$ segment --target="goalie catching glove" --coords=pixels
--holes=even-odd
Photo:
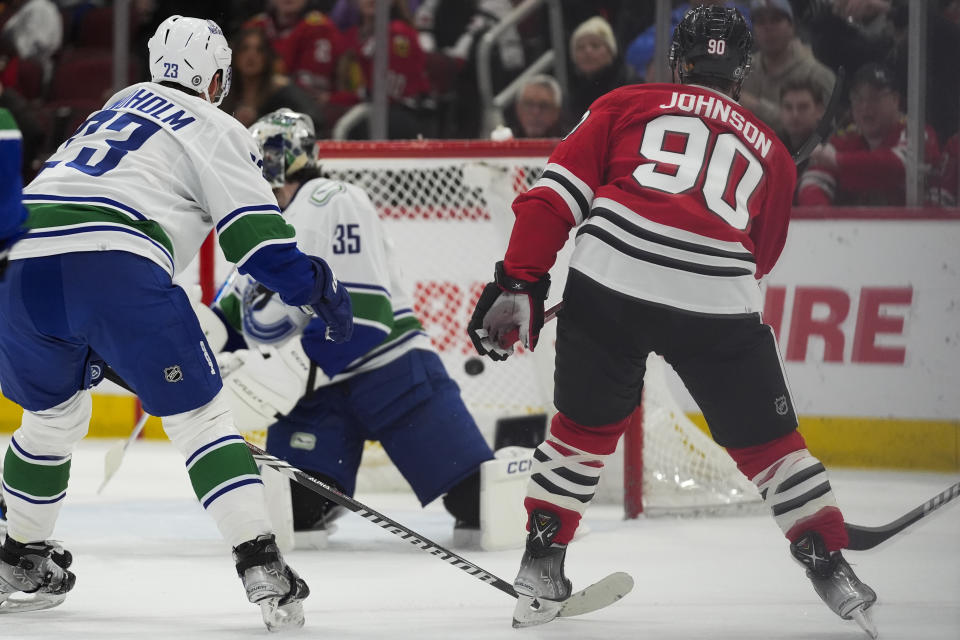
[[[527,348],[534,351],[544,322],[544,304],[551,282],[548,274],[533,282],[514,278],[506,274],[502,261],[496,264],[494,282],[488,283],[481,294],[467,328],[468,334],[480,355],[486,355],[496,361],[504,360],[513,353],[513,344],[517,339]]]
[[[300,338],[295,337],[278,347],[262,346],[255,349],[244,349],[218,355],[218,362],[236,424],[241,431],[251,431],[265,429],[290,412],[305,394],[313,389],[319,381],[328,379],[318,367],[314,367],[303,349]],[[311,380],[311,368],[316,372]]]

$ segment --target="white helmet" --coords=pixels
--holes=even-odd
[[[221,29],[214,21],[175,15],[163,21],[148,43],[150,73],[152,82],[174,82],[202,95],[217,107],[229,92],[231,81],[231,64],[232,52]],[[215,96],[208,95],[208,88],[217,71],[222,71],[220,92]]]

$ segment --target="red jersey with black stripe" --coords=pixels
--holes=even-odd
[[[392,20],[389,25],[389,46],[387,80],[387,94],[393,100],[413,99],[429,92],[430,88],[426,72],[426,57],[419,44],[417,30],[402,20]],[[358,28],[354,27],[345,33],[348,46],[356,52],[364,89],[372,92],[373,62],[375,41],[372,34],[361,36]]]
[[[259,14],[250,19],[244,24],[244,28],[258,28],[263,30],[282,63],[282,72],[293,76],[300,85],[308,89],[332,90],[335,86],[335,76],[337,61],[347,47],[343,35],[332,21],[324,14],[318,11],[309,11],[294,25],[287,29],[279,29],[270,13]]]
[[[627,86],[612,91],[594,102],[576,127],[554,150],[539,180],[512,205],[517,218],[504,263],[509,275],[534,280],[549,269],[572,227],[577,227],[577,245],[569,265],[602,285],[634,297],[696,312],[730,314],[757,312],[762,304],[756,281],[775,265],[785,243],[796,176],[793,160],[771,129],[727,95],[696,85],[651,84]]]

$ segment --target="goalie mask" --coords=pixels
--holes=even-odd
[[[305,114],[295,112],[287,108],[282,108],[263,117],[253,124],[249,129],[261,150],[263,158],[263,175],[274,189],[280,187],[295,174],[305,168],[317,168],[315,128],[311,118]]]
[[[717,6],[699,6],[687,12],[675,29],[669,59],[670,65],[677,73],[682,84],[708,81],[733,85],[732,97],[738,100],[742,83],[749,72],[753,39],[751,32],[744,18],[736,9]]]

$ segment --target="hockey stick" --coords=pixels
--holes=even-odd
[[[340,505],[409,542],[420,549],[437,557],[512,596],[516,598],[516,593],[511,584],[408,528],[396,521],[374,510],[346,495],[248,442],[247,446],[256,461],[277,471],[317,494]]]
[[[116,442],[107,452],[104,459],[104,477],[96,493],[100,494],[110,480],[120,467],[126,451],[132,443],[137,439],[144,428],[147,421],[150,416],[146,413],[142,413],[132,432],[125,442]]]
[[[256,461],[275,470],[315,493],[342,506],[407,541],[422,551],[439,558],[516,599],[518,595],[511,584],[420,534],[333,488],[248,442],[247,446]],[[618,572],[609,575],[599,581],[572,595],[562,604],[558,615],[565,617],[584,614],[612,604],[627,594],[633,588],[633,579],[626,573]]]
[[[912,510],[903,516],[887,524],[876,527],[866,527],[844,523],[849,537],[847,549],[855,551],[869,550],[879,545],[946,504],[960,496],[960,481],[949,487],[926,502]]]
[[[516,599],[517,595],[511,584],[392,519],[341,493],[282,460],[247,442],[247,446],[256,461],[275,470],[310,490],[360,515],[379,526],[411,543],[419,549],[439,558]],[[566,617],[585,614],[607,606],[627,595],[632,590],[634,582],[631,576],[624,572],[615,572],[571,595],[561,606],[558,616]],[[128,390],[133,390],[113,371],[106,366],[111,375],[111,380]]]
[[[837,69],[835,84],[823,116],[812,134],[792,156],[797,167],[807,160],[815,147],[828,138],[834,127],[834,123],[841,98],[845,77],[845,70],[842,66]]]

